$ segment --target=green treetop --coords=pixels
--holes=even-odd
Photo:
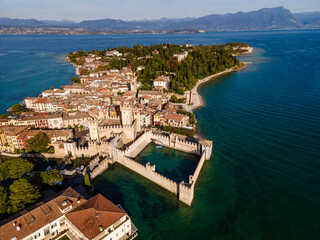
[[[34,203],[37,199],[41,197],[41,195],[39,189],[35,186],[30,183],[27,179],[23,178],[16,180],[11,184],[9,188],[10,192],[9,201],[8,213],[14,213],[24,208],[26,204]]]
[[[11,107],[11,111],[13,115],[19,115],[23,110],[23,108],[21,104],[15,104]]]
[[[81,82],[79,77],[72,77],[70,80],[71,82],[76,83],[80,83]]]
[[[42,182],[47,184],[51,186],[56,184],[62,181],[63,179],[63,177],[59,171],[55,169],[56,170],[41,172],[40,175],[42,179]]]
[[[47,150],[49,143],[50,145],[50,140],[48,137],[45,133],[40,132],[33,137],[29,139],[27,139],[27,145],[26,147],[28,152],[36,152],[41,153],[39,152],[44,152]]]
[[[19,178],[25,174],[25,173],[29,172],[33,169],[34,165],[34,164],[25,159],[20,158],[16,158],[12,160],[9,160],[0,165],[0,181],[4,180],[8,178]]]
[[[2,186],[0,186],[0,214],[6,213],[7,209],[7,193],[6,189]]]
[[[8,116],[8,114],[2,114],[1,116],[0,114],[0,119],[6,119]]]

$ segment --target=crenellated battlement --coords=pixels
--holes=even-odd
[[[103,130],[118,129],[116,130],[123,129],[131,129],[134,127],[131,125],[132,126],[128,125],[124,125],[126,126],[120,125],[100,125],[98,128],[99,131]]]
[[[183,144],[189,145],[192,146],[198,146],[199,144],[195,142],[188,141],[184,140],[182,140],[178,138],[177,142]]]
[[[162,187],[175,194],[179,197],[179,200],[190,206],[194,197],[194,188],[199,175],[205,160],[210,158],[212,149],[212,142],[207,140],[195,141],[188,141],[182,138],[182,136],[175,134],[159,134],[150,130],[144,132],[129,143],[125,149],[119,149],[117,146],[117,142],[103,141],[104,137],[98,141],[99,140],[92,140],[88,142],[88,147],[76,149],[80,152],[93,151],[100,152],[107,149],[112,157],[114,162],[118,162],[133,171]],[[184,182],[178,183],[164,176],[156,171],[156,166],[149,163],[149,162],[144,165],[134,160],[135,156],[137,155],[152,141],[163,146],[186,152],[191,154],[200,155],[201,157],[193,175],[189,175],[189,183]],[[132,129],[135,123],[130,126],[113,125],[109,126],[98,126],[99,130],[121,129],[119,130]],[[92,163],[100,166],[101,162],[98,163],[94,162]]]

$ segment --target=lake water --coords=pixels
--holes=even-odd
[[[116,164],[95,180],[94,184],[97,189],[113,202],[121,204],[128,212],[139,229],[139,239],[280,239],[319,239],[320,235],[320,30],[303,31],[246,32],[191,34],[82,36],[0,36],[0,66],[1,96],[0,109],[4,111],[13,104],[28,96],[37,96],[41,91],[53,86],[58,87],[63,84],[67,84],[74,73],[73,67],[62,60],[69,51],[99,49],[122,45],[165,43],[217,44],[232,41],[244,41],[254,46],[254,54],[241,57],[244,61],[253,61],[252,65],[241,71],[221,77],[202,86],[199,91],[203,95],[206,106],[195,111],[200,133],[205,137],[214,141],[213,157],[205,163],[196,185],[195,196],[192,206],[188,207],[177,200],[176,196],[125,168]],[[165,165],[155,169],[165,169]],[[184,170],[189,171],[190,165]]]

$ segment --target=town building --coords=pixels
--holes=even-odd
[[[53,195],[30,207],[0,222],[0,240],[47,240],[64,236],[65,234],[69,239],[88,240],[119,240],[132,239],[137,236],[136,229],[127,213],[100,194],[88,199],[73,188],[70,187],[57,194]]]
[[[155,88],[158,89],[167,89],[169,88],[170,78],[171,77],[165,76],[161,76],[157,77],[156,79],[154,79],[153,83]]]
[[[177,59],[179,62],[185,60],[183,59],[187,58],[188,54],[188,51],[185,51],[185,52],[177,54],[174,54],[173,57],[177,58]]]

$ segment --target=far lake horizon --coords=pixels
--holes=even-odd
[[[176,44],[211,45],[229,42],[245,42],[253,46],[254,50],[250,55],[239,56],[240,60],[253,62],[246,69],[222,76],[200,86],[199,91],[205,101],[205,106],[194,111],[198,123],[197,127],[201,135],[214,142],[213,154],[210,160],[205,162],[197,182],[194,199],[191,208],[179,202],[174,195],[118,164],[114,165],[95,180],[94,185],[98,191],[116,204],[120,203],[128,213],[139,230],[138,239],[270,239],[318,239],[320,235],[320,95],[320,30],[288,30],[284,31],[238,32],[221,32],[197,34],[158,34],[65,36],[52,35],[0,35],[0,79],[2,86],[0,93],[2,97],[0,104],[1,115],[12,105],[30,96],[36,96],[51,86],[59,87],[70,83],[70,78],[75,76],[75,68],[63,59],[69,51],[111,48],[121,45],[131,46],[137,43],[145,45],[170,42]],[[169,157],[161,161],[170,161]],[[157,150],[149,148],[150,152]],[[166,170],[162,164],[161,169]]]

